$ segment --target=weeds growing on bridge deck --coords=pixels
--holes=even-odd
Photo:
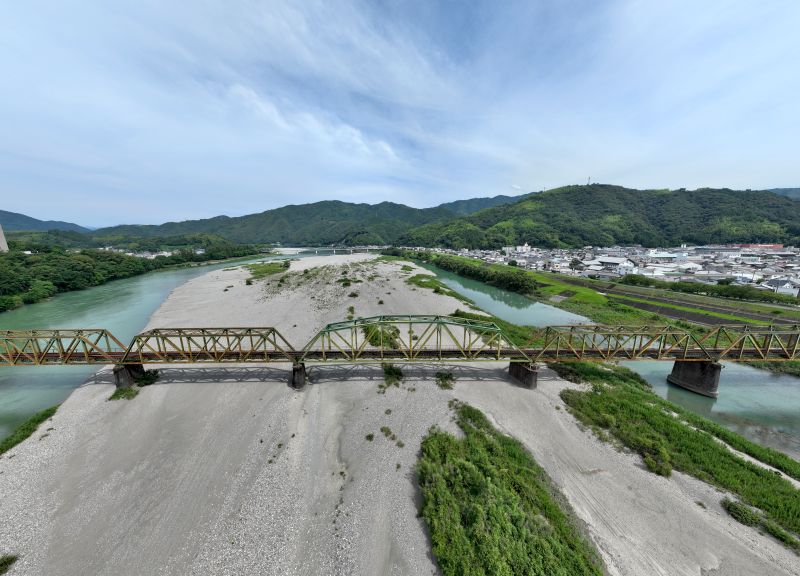
[[[35,432],[41,423],[51,418],[58,409],[57,405],[33,415],[14,430],[11,435],[0,441],[0,456],[25,440]]]
[[[429,527],[433,551],[444,575],[524,574],[529,575],[598,575],[603,573],[597,554],[583,538],[564,509],[567,505],[553,487],[545,472],[518,441],[497,431],[479,410],[455,401],[456,419],[466,437],[462,439],[434,428],[422,442],[422,455],[417,468],[423,499],[421,514]]]
[[[758,509],[764,516],[760,525],[773,535],[779,534],[778,527],[800,535],[800,491],[781,475],[744,459],[729,449],[727,445],[779,470],[792,477],[800,480],[800,464],[782,453],[753,443],[713,422],[685,410],[655,395],[641,377],[624,368],[582,363],[550,365],[563,377],[571,381],[591,383],[592,389],[587,391],[564,389],[560,396],[578,419],[595,430],[599,437],[607,439],[609,434],[622,444],[640,454],[651,471],[668,477],[674,468],[738,496],[743,503]],[[797,539],[787,533],[778,538],[793,549],[798,550]]]

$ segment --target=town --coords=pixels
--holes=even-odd
[[[797,297],[800,290],[800,249],[779,244],[749,244],[693,246],[683,245],[677,248],[647,248],[640,246],[585,247],[578,249],[553,249],[532,247],[526,243],[520,246],[510,246],[497,250],[458,250],[439,248],[412,248],[416,250],[450,254],[475,258],[490,263],[504,263],[530,269],[598,279],[616,279],[631,274],[662,281],[747,285],[754,288]]]

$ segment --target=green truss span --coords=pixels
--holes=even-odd
[[[0,331],[0,366],[96,364],[156,364],[310,362],[330,362],[353,363],[393,361],[487,361],[507,360],[513,362],[597,361],[645,359],[672,361],[777,361],[800,360],[798,326],[719,326],[702,335],[672,326],[607,326],[591,325],[530,328],[524,342],[513,341],[493,322],[449,316],[417,315],[386,315],[335,322],[320,330],[304,347],[296,348],[273,327],[215,328],[168,328],[152,330],[136,335],[127,346],[108,331],[103,329]]]

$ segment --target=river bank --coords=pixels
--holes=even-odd
[[[648,473],[636,455],[614,449],[577,425],[558,395],[563,388],[576,386],[543,369],[538,390],[523,389],[510,382],[504,364],[454,367],[455,390],[442,390],[434,384],[435,366],[406,368],[402,386],[375,393],[384,376],[379,368],[313,367],[308,374],[312,383],[299,393],[288,388],[289,367],[164,368],[161,380],[128,402],[106,402],[113,389],[107,370],[73,393],[41,431],[0,459],[0,492],[3,496],[0,552],[21,555],[13,574],[415,574],[436,573],[423,523],[417,516],[419,496],[413,468],[422,438],[433,424],[456,434],[448,404],[455,397],[484,411],[497,427],[520,440],[563,492],[612,574],[697,574],[716,570],[719,574],[798,574],[795,556],[775,542],[734,521],[719,506],[721,495],[708,485],[677,472],[670,480]],[[369,255],[306,258],[292,263],[289,273],[247,285],[246,269],[215,270],[177,287],[149,320],[148,327],[189,326],[276,326],[292,343],[308,341],[323,325],[347,317],[397,313],[448,314],[465,305],[456,299],[410,285],[404,280],[424,270],[406,263],[377,262]],[[380,434],[381,427],[389,427],[402,443],[391,443]],[[335,281],[345,276],[352,281],[350,287]]]

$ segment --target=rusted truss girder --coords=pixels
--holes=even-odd
[[[550,327],[534,331],[530,341],[523,349],[533,361],[608,360],[633,360],[638,359],[700,361],[779,361],[800,360],[798,345],[800,326],[720,326],[702,334],[672,326],[621,326],[613,327],[589,325],[568,327]]]
[[[118,363],[124,355],[125,346],[108,331],[101,329],[82,329],[80,330],[56,330],[0,331],[0,365],[32,365],[101,364]]]
[[[671,326],[574,326],[531,329],[527,344],[515,345],[494,322],[444,316],[393,315],[364,318],[329,324],[301,349],[295,349],[275,328],[181,328],[152,330],[136,335],[127,347],[105,329],[0,331],[0,365],[137,364],[169,363],[184,364],[207,363],[332,362],[352,363],[392,361],[456,361],[505,360],[527,362],[633,360],[637,359],[715,361],[777,361],[800,360],[800,326],[721,326],[704,333]]]
[[[391,360],[404,361],[459,360],[468,361],[515,359],[522,361],[531,360],[524,351],[510,342],[499,327],[492,322],[445,316],[390,315],[362,318],[327,325],[304,347],[299,357],[300,362],[312,361],[341,362],[347,363]]]
[[[179,363],[183,364],[202,363],[261,363],[294,361],[296,354],[290,343],[273,327],[260,328],[192,328],[154,329],[135,336],[125,353],[121,363],[125,364],[138,363]]]

